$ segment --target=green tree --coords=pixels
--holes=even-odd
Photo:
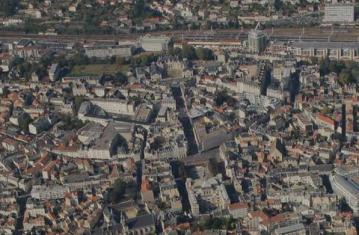
[[[214,101],[218,107],[219,106],[223,105],[225,102],[230,106],[236,105],[235,104],[236,100],[228,94],[227,90],[222,90],[218,92],[217,91],[214,100]]]
[[[85,123],[81,121],[81,120],[76,117],[74,117],[71,115],[65,115],[61,117],[61,121],[64,123],[60,126],[60,129],[65,130],[77,130],[84,126]]]
[[[283,0],[275,0],[274,3],[274,7],[276,10],[277,11],[282,10],[284,6],[283,2],[281,1]]]
[[[39,77],[40,79],[47,75],[47,71],[46,68],[45,68],[38,64],[38,65],[35,66],[34,71]]]
[[[151,149],[156,150],[160,149],[163,145],[165,142],[165,138],[161,136],[157,136],[156,138],[155,136],[153,143],[151,143]]]
[[[189,59],[190,60],[196,59],[196,53],[194,48],[193,47],[186,44],[184,46],[183,44],[182,51],[182,57],[185,58]]]
[[[217,217],[213,218],[209,218],[208,221],[207,219],[204,226],[208,229],[219,229],[232,230],[236,228],[236,220],[232,218],[222,218]]]
[[[134,66],[148,66],[153,62],[155,62],[158,58],[158,56],[153,54],[144,54],[136,57],[132,57],[131,60],[131,64]]]
[[[228,115],[228,120],[232,122],[236,120],[236,114],[233,112]]]
[[[334,61],[330,61],[329,66],[329,70],[330,72],[334,72],[338,74],[347,66],[342,62]]]
[[[130,101],[134,102],[135,107],[136,107],[142,103],[143,101],[143,99],[139,96],[130,96],[129,99]]]
[[[91,62],[90,61],[89,57],[82,53],[78,53],[74,55],[71,59],[69,63],[70,67],[74,66],[75,65],[87,65]]]
[[[182,57],[182,49],[178,47],[171,47],[168,52],[169,55]]]
[[[316,65],[319,63],[319,59],[316,57],[314,56],[310,58],[311,64]]]
[[[122,65],[126,64],[126,59],[123,57],[116,57],[116,64]]]
[[[320,73],[322,76],[326,75],[330,72],[329,68],[330,64],[330,60],[327,56],[326,58],[321,60],[320,65]]]
[[[25,112],[23,112],[19,117],[19,127],[22,131],[27,132],[28,132],[28,128],[29,124],[33,121],[32,120],[29,114]]]
[[[114,182],[113,187],[111,194],[111,198],[112,202],[116,203],[120,202],[123,198],[126,192],[127,184],[122,179],[118,179]]]
[[[203,60],[205,59],[205,52],[204,48],[200,47],[201,48],[198,48],[195,50],[196,56],[198,59]]]
[[[146,17],[157,16],[161,16],[160,12],[158,12],[148,7],[147,6],[144,0],[136,0],[134,5],[131,11],[130,12],[130,17],[135,19],[135,21],[140,21],[144,18]]]
[[[76,96],[74,97],[73,108],[74,112],[77,113],[83,101],[84,101],[87,99],[83,96]]]
[[[349,69],[345,69],[339,74],[339,78],[338,80],[341,85],[346,85],[352,82],[353,81],[353,77],[350,70]]]
[[[16,56],[17,57],[14,57],[11,61],[9,65],[10,70],[11,69],[18,66],[23,63],[24,63],[24,59]]]
[[[128,79],[126,75],[125,75],[121,72],[117,72],[115,75],[114,80],[114,84],[117,86],[122,86],[127,84],[128,83]]]
[[[356,68],[353,68],[351,72],[352,74],[353,80],[354,82],[358,82],[359,80],[359,68],[355,67]]]
[[[24,24],[24,29],[25,33],[38,33],[46,30],[46,27],[42,24],[40,24],[38,20],[36,22],[34,19],[30,18],[26,18]]]
[[[2,97],[7,97],[7,96],[10,92],[8,87],[4,87],[3,90]]]
[[[31,92],[27,92],[26,94],[25,92],[24,99],[24,105],[28,106],[32,104],[33,100],[33,96]]]
[[[15,14],[16,14],[17,10],[19,6],[19,0],[1,0],[0,3],[0,12],[6,16],[11,16]]]
[[[300,0],[299,3],[300,6],[304,7],[308,5],[308,4],[307,0]]]
[[[33,65],[30,63],[26,61],[27,62],[21,63],[23,64],[18,65],[19,73],[20,71],[20,76],[25,77],[23,78],[29,79],[31,76],[32,71],[33,73]]]
[[[213,60],[214,58],[212,50],[208,49],[209,48],[204,48],[200,47],[195,50],[196,57],[200,60]]]
[[[145,14],[145,4],[144,0],[136,0],[134,5],[132,13],[132,17],[136,18],[141,17]]]

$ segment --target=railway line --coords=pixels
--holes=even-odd
[[[305,28],[307,29],[289,28],[286,29],[280,28],[268,29],[265,30],[267,34],[272,40],[283,41],[301,40],[304,41],[322,41],[359,42],[359,29],[356,28],[343,30],[333,30],[317,28]],[[139,37],[148,33],[142,33],[124,34],[126,33],[107,35],[51,35],[29,34],[14,32],[8,32],[0,31],[0,41],[26,39],[63,42],[109,42],[125,40],[135,40]],[[180,30],[156,32],[152,32],[149,34],[156,36],[161,35],[165,35],[173,37],[175,41],[237,41],[246,39],[249,29],[238,30],[228,29],[220,29],[218,30],[196,30],[184,31]]]

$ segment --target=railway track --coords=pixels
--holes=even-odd
[[[330,31],[329,30],[325,31],[319,28],[313,28],[305,29],[304,34],[302,33],[302,29],[291,28],[287,29],[266,29],[268,36],[273,40],[283,41],[298,40],[299,38],[303,41],[337,41],[348,42],[359,41],[359,29],[353,29],[345,33],[344,32]],[[35,40],[70,42],[109,42],[125,40],[135,40],[141,36],[145,35],[146,33],[121,34],[103,35],[49,35],[29,34],[13,32],[0,32],[0,40],[19,40],[25,38]],[[175,41],[231,41],[242,40],[247,38],[248,29],[242,30],[222,29],[223,30],[201,30],[183,31],[177,30],[173,31],[153,32],[149,33],[155,36],[164,35],[173,37]]]

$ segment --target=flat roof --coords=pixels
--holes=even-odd
[[[334,175],[333,177],[337,183],[341,185],[346,190],[351,194],[354,196],[354,195],[359,198],[359,187],[356,183],[351,180],[339,175]]]
[[[294,47],[303,48],[308,48],[329,49],[336,49],[341,48],[345,49],[348,48],[355,49],[359,49],[359,42],[327,42],[307,41],[303,41],[301,42],[297,41],[292,44]]]
[[[277,229],[276,230],[276,234],[286,234],[301,230],[304,230],[305,228],[303,224],[301,223],[297,224],[295,224],[283,227],[281,227]]]

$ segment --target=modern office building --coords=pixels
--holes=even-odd
[[[325,6],[325,13],[323,21],[326,22],[353,22],[354,20],[354,5],[350,4],[330,4]]]
[[[248,35],[248,45],[249,49],[251,52],[260,53],[264,51],[266,47],[267,42],[267,38],[265,33],[264,32],[260,30],[254,29],[255,30],[251,30]]]

